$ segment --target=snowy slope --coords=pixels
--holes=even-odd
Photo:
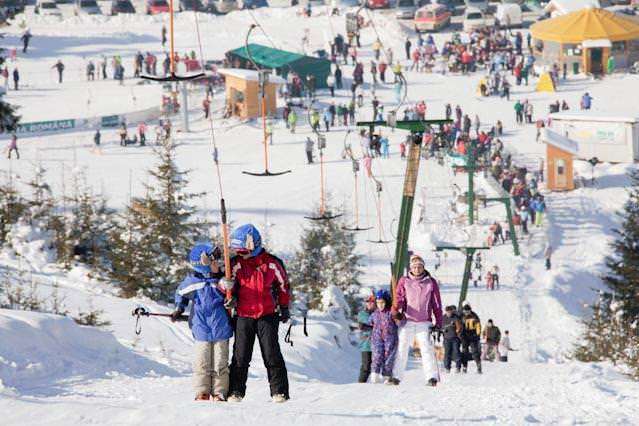
[[[332,314],[311,312],[306,338],[300,326],[293,327],[293,348],[280,341],[289,370],[292,400],[283,405],[269,404],[266,373],[256,346],[245,401],[241,404],[193,405],[189,374],[192,338],[185,324],[173,324],[165,318],[143,319],[141,336],[135,336],[131,310],[139,303],[164,313],[171,309],[146,300],[124,300],[110,285],[90,279],[82,267],[66,273],[37,260],[37,241],[24,246],[41,296],[47,297],[56,284],[70,313],[100,308],[111,325],[100,331],[77,326],[69,320],[41,314],[0,311],[0,407],[5,425],[31,425],[110,424],[208,424],[220,418],[227,424],[420,424],[445,423],[525,424],[636,424],[639,389],[607,364],[584,365],[566,358],[579,332],[578,322],[597,285],[612,228],[619,223],[614,214],[624,202],[627,165],[597,165],[595,185],[564,194],[547,194],[548,223],[521,242],[522,256],[514,258],[511,246],[498,246],[485,253],[484,266],[500,265],[502,288],[494,293],[471,287],[467,298],[484,321],[491,317],[502,330],[510,329],[514,348],[508,364],[487,364],[483,375],[446,376],[437,389],[425,388],[417,363],[411,364],[405,383],[395,388],[354,383],[359,367],[359,354],[349,343],[347,325]],[[86,112],[89,98],[92,115],[133,108],[133,94],[141,106],[157,102],[158,87],[141,88],[130,78],[122,88],[109,82],[84,83],[83,59],[122,54],[129,71],[135,51],[160,51],[159,35],[163,17],[68,18],[62,22],[28,16],[34,50],[16,63],[24,73],[25,91],[8,93],[8,100],[22,105],[26,120],[63,118]],[[319,167],[305,165],[304,140],[313,133],[304,124],[292,135],[278,122],[270,152],[270,170],[293,169],[293,174],[261,180],[240,173],[263,168],[260,124],[252,122],[242,125],[216,117],[216,140],[219,147],[226,201],[233,223],[252,221],[265,232],[268,246],[285,255],[295,250],[306,216],[319,198]],[[445,103],[459,104],[471,117],[478,113],[486,129],[501,118],[506,134],[503,140],[520,164],[535,165],[545,149],[534,141],[534,126],[516,126],[512,109],[515,99],[531,99],[537,117],[544,117],[549,102],[564,99],[574,108],[585,89],[594,96],[594,110],[613,113],[637,111],[632,99],[619,99],[618,93],[639,88],[638,76],[619,74],[598,83],[579,77],[564,83],[557,94],[535,93],[533,85],[513,88],[511,101],[474,96],[480,74],[466,77],[408,72],[409,102],[426,99],[429,118],[442,118]],[[47,179],[56,194],[69,190],[71,179],[84,169],[90,186],[108,195],[110,205],[120,209],[131,196],[141,195],[147,170],[155,162],[151,148],[119,148],[115,132],[104,131],[103,155],[91,154],[92,132],[80,132],[20,140],[21,161],[0,158],[0,172],[11,170],[26,182],[39,162],[47,169]],[[453,182],[465,191],[467,177],[433,161],[422,162],[410,246],[425,256],[429,269],[441,280],[444,304],[457,303],[464,259],[456,251],[441,255],[441,267],[435,271],[434,244],[482,241],[491,220],[504,218],[503,208],[495,204],[479,211],[478,226],[471,229],[453,225],[466,206],[459,204],[457,216],[450,211]],[[179,166],[193,170],[189,190],[208,192],[200,204],[207,214],[217,218],[217,192],[206,123],[195,113],[189,134],[177,133]],[[310,28],[312,50],[325,46],[333,31],[343,32],[343,17],[300,18],[290,9],[261,9],[253,12],[278,46],[299,51],[304,28]],[[386,285],[394,244],[374,245],[365,241],[378,239],[374,184],[360,174],[359,196],[360,224],[374,229],[357,235],[367,285]],[[405,163],[398,158],[398,145],[406,133],[385,131],[391,137],[391,159],[373,161],[373,171],[382,184],[382,239],[393,239],[398,216]],[[335,203],[351,214],[353,181],[350,162],[340,158],[344,143],[350,143],[359,155],[357,138],[341,126],[327,134],[326,166],[327,186]],[[222,16],[199,16],[206,58],[220,58],[225,50],[238,47],[253,17],[245,11]],[[383,42],[402,54],[405,31],[384,14],[374,14]],[[192,14],[181,14],[177,20],[179,50],[197,50]],[[59,57],[67,64],[66,83],[57,85],[49,68]],[[547,240],[555,247],[552,271],[544,270],[542,253]],[[17,268],[26,261],[4,251],[0,256],[2,267]],[[368,62],[375,33],[365,29],[362,53]],[[375,93],[387,105],[393,104],[390,84]],[[366,106],[357,119],[371,119],[369,85],[365,88]],[[17,44],[18,28],[9,27],[6,42]],[[581,176],[590,176],[589,164],[575,163]],[[346,102],[349,91],[338,91],[335,102]],[[198,105],[203,94],[194,94],[191,105]],[[255,42],[270,43],[257,31]],[[435,34],[438,44],[451,33]],[[423,206],[425,222],[417,224]],[[326,106],[330,100],[324,95],[320,100]]]

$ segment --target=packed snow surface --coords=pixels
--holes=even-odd
[[[548,222],[520,242],[522,254],[516,258],[510,245],[499,245],[483,253],[485,268],[499,264],[502,288],[493,292],[471,286],[467,299],[484,322],[490,317],[502,330],[509,329],[513,348],[508,363],[484,363],[484,375],[477,375],[471,362],[468,375],[444,374],[438,388],[425,387],[418,362],[411,361],[405,381],[398,387],[356,383],[360,357],[341,310],[310,311],[306,338],[299,323],[292,330],[293,347],[280,341],[289,372],[292,399],[283,405],[270,403],[265,369],[256,345],[245,401],[240,404],[193,403],[190,377],[191,335],[185,324],[173,324],[165,318],[142,318],[142,333],[137,337],[131,312],[138,302],[160,313],[171,309],[146,300],[119,298],[113,286],[94,280],[82,266],[65,273],[36,257],[46,253],[44,231],[18,227],[14,234],[16,250],[0,253],[0,266],[18,269],[27,261],[40,295],[46,298],[58,291],[71,315],[98,308],[111,324],[98,330],[77,325],[72,320],[46,314],[0,310],[0,410],[3,424],[65,426],[79,424],[121,425],[236,424],[374,425],[379,424],[638,424],[639,387],[607,364],[583,364],[568,358],[595,288],[602,286],[598,278],[626,192],[626,171],[636,166],[603,164],[594,169],[595,184],[567,193],[547,193]],[[160,53],[161,16],[71,17],[60,20],[26,14],[34,37],[29,52],[8,65],[20,67],[25,90],[10,91],[5,99],[20,106],[24,121],[85,117],[146,108],[158,103],[161,89],[129,78],[122,87],[111,81],[84,82],[84,61],[121,54],[129,77],[136,51]],[[293,169],[291,174],[265,179],[243,175],[241,171],[263,169],[260,123],[223,120],[216,114],[216,142],[219,148],[227,206],[233,223],[253,222],[262,230],[269,248],[285,257],[295,250],[305,219],[319,199],[319,166],[305,164],[304,142],[312,134],[301,113],[298,131],[291,135],[280,121],[274,125],[274,144],[269,147],[270,171]],[[424,98],[428,106],[427,118],[443,118],[445,103],[458,104],[472,117],[478,114],[486,131],[500,118],[504,124],[504,142],[516,161],[533,169],[546,149],[535,141],[535,126],[516,126],[512,107],[516,99],[529,99],[535,107],[535,117],[544,118],[548,103],[564,99],[576,110],[580,95],[587,90],[594,97],[593,112],[637,116],[635,98],[618,95],[639,90],[639,76],[618,74],[596,82],[579,75],[560,84],[558,93],[539,93],[531,86],[513,86],[511,100],[475,97],[480,74],[465,76],[407,72],[410,103]],[[156,162],[151,147],[118,147],[116,131],[104,130],[102,155],[91,152],[92,131],[20,139],[21,160],[0,158],[0,171],[12,171],[27,182],[39,162],[47,171],[47,179],[55,194],[69,191],[69,180],[82,170],[95,191],[107,194],[111,206],[121,209],[131,197],[142,195],[147,170]],[[464,258],[455,251],[432,252],[437,245],[483,244],[488,225],[505,217],[503,206],[491,203],[480,211],[475,227],[457,225],[467,206],[458,202],[457,213],[451,211],[454,183],[465,192],[467,176],[429,159],[420,168],[410,247],[425,257],[429,269],[441,281],[444,304],[457,304]],[[366,240],[393,240],[399,213],[405,165],[397,150],[405,132],[381,130],[391,138],[391,159],[373,160],[373,172],[383,185],[381,204],[383,230],[377,227],[374,183],[361,177],[359,192],[360,225],[374,228],[356,235],[367,286],[386,286],[395,244],[373,245]],[[344,32],[344,16],[330,18],[323,12],[308,20],[296,14],[295,8],[261,9],[252,12],[268,35],[255,31],[255,41],[299,52],[304,29],[309,28],[309,51],[324,47],[335,32]],[[218,194],[207,127],[199,109],[203,92],[191,94],[191,133],[177,133],[179,167],[191,170],[189,190],[208,192],[200,207],[217,219]],[[339,125],[327,134],[326,181],[333,204],[343,207],[352,222],[353,180],[350,161],[340,155],[346,142],[359,157],[357,136]],[[220,59],[226,50],[241,46],[253,16],[244,10],[224,16],[198,15],[205,58]],[[407,30],[386,13],[373,15],[382,41],[401,56]],[[181,13],[176,20],[178,51],[199,51],[192,13]],[[362,53],[367,63],[375,33],[369,28],[362,33]],[[67,64],[64,84],[58,84],[51,67],[58,58]],[[391,84],[378,88],[377,97],[390,108],[394,101]],[[5,44],[18,46],[20,31],[16,25],[6,28]],[[554,247],[552,271],[544,270],[543,249],[548,242]],[[357,119],[371,119],[369,84],[365,85],[366,106]],[[587,181],[591,174],[590,164],[576,161],[575,168]],[[347,90],[336,92],[335,103],[346,102],[351,93]],[[475,184],[490,194],[491,188],[479,177]],[[438,45],[452,33],[434,34]],[[344,73],[348,87],[352,66],[347,66]],[[323,92],[320,102],[325,107],[331,100]],[[328,304],[339,299],[336,295],[326,295]]]

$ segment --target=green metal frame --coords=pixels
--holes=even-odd
[[[394,120],[368,121],[356,122],[357,126],[362,127],[367,127],[372,131],[376,127],[390,127],[410,131],[413,136],[413,143],[409,145],[409,150],[406,169],[403,194],[399,220],[394,261],[391,264],[392,275],[391,280],[391,287],[393,300],[395,296],[395,287],[404,270],[408,251],[408,242],[411,223],[415,192],[421,157],[421,143],[423,133],[433,125],[452,123],[451,119],[437,119],[435,120],[402,120],[398,121]]]
[[[489,247],[470,247],[448,246],[437,246],[435,251],[452,250],[456,250],[464,253],[466,257],[465,260],[464,274],[462,279],[462,283],[459,300],[458,301],[458,310],[462,311],[461,310],[463,301],[466,300],[469,282],[470,281],[471,269],[474,255],[476,251],[481,250],[489,250]]]

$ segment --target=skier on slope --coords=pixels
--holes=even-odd
[[[368,323],[373,326],[371,337],[372,357],[372,371],[374,375],[372,379],[372,383],[378,383],[381,375],[386,385],[394,385],[392,374],[397,351],[397,326],[392,317],[391,308],[391,297],[389,292],[385,290],[378,290],[375,295],[375,302],[378,309],[370,315]]]
[[[366,300],[365,309],[359,312],[357,317],[359,332],[359,346],[361,354],[361,364],[358,382],[361,383],[367,383],[371,370],[372,359],[371,336],[372,327],[369,323],[369,317],[375,310],[375,297],[372,293]]]
[[[444,339],[444,348],[445,352],[444,357],[444,366],[446,371],[450,373],[452,360],[455,362],[456,370],[457,374],[461,371],[460,338],[463,328],[460,317],[457,315],[455,305],[446,306],[445,312],[445,316],[443,323],[442,331]]]
[[[438,375],[435,358],[430,336],[433,326],[433,316],[435,320],[435,328],[440,329],[443,321],[442,308],[438,282],[425,269],[424,259],[417,255],[411,255],[409,262],[409,273],[400,279],[396,288],[395,306],[393,307],[394,319],[401,321],[399,332],[399,343],[397,359],[394,368],[393,375],[395,384],[399,384],[402,379],[407,364],[409,347],[413,340],[417,339],[422,357],[422,362],[425,378],[430,386],[436,386],[438,379]]]
[[[497,357],[498,353],[498,349],[497,348],[501,338],[501,333],[498,327],[494,325],[492,319],[488,319],[486,326],[482,332],[482,337],[486,345],[486,351],[483,357],[484,360],[494,361]]]
[[[472,311],[471,307],[468,303],[464,301],[462,311],[462,320],[463,328],[461,337],[462,343],[462,371],[466,374],[468,361],[471,354],[477,365],[477,373],[482,374],[480,340],[481,332],[481,324],[478,315]]]
[[[224,282],[219,279],[224,276],[220,264],[222,250],[207,243],[198,244],[191,250],[187,259],[192,271],[177,288],[175,296],[176,309],[171,315],[172,321],[176,321],[185,311],[190,301],[191,305],[189,323],[194,339],[193,375],[196,400],[202,400],[225,401],[229,386],[229,369],[228,365],[229,341],[233,334],[228,315],[225,309],[224,293],[225,289],[220,286]]]
[[[232,271],[234,279],[233,297],[228,306],[236,305],[237,313],[233,354],[230,370],[230,390],[229,401],[240,402],[245,395],[249,364],[252,358],[255,338],[257,336],[269,380],[272,402],[284,402],[289,399],[289,386],[286,366],[279,346],[278,337],[279,322],[286,323],[290,317],[288,306],[290,301],[290,296],[287,276],[282,261],[264,250],[261,244],[261,237],[258,230],[251,223],[236,228],[231,235],[230,247],[237,255],[232,261]]]

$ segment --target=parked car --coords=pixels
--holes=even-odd
[[[414,18],[417,7],[414,0],[398,0],[397,2],[395,15],[397,19],[410,19]]]
[[[112,0],[111,5],[110,14],[113,16],[119,14],[132,14],[137,13],[133,5],[130,0]]]
[[[451,21],[452,13],[445,6],[437,4],[430,4],[417,10],[414,19],[415,32],[433,31],[437,31],[440,29],[449,25]]]
[[[463,31],[467,32],[471,32],[485,28],[494,26],[495,22],[494,17],[487,15],[479,9],[474,7],[468,7],[465,13],[463,23]]]
[[[489,6],[489,1],[487,0],[464,0],[464,2],[467,8],[477,8],[484,12],[488,10]]]
[[[166,12],[169,12],[169,3],[165,0],[147,0],[147,9],[146,11],[147,15],[153,15]]]
[[[25,2],[22,0],[5,0],[0,3],[0,14],[6,18],[10,18],[20,13],[24,12]]]
[[[267,0],[241,0],[238,5],[240,9],[255,9],[265,7],[269,7]]]
[[[237,0],[209,0],[208,7],[212,12],[220,14],[225,14],[240,8]]]
[[[58,8],[56,3],[52,0],[39,0],[36,4],[35,9],[34,7],[34,12],[42,16],[51,16],[62,17],[62,11]]]
[[[74,13],[76,16],[81,15],[100,15],[102,14],[101,10],[98,5],[96,0],[76,0],[74,8]]]
[[[390,0],[366,0],[366,6],[370,9],[379,9],[390,8],[391,4]]]
[[[204,11],[205,9],[201,1],[199,0],[179,0],[178,5],[178,9],[180,12],[185,11]]]
[[[520,28],[523,22],[522,15],[521,7],[517,4],[511,3],[506,4],[498,4],[495,13],[496,25],[501,28],[511,28],[515,27]]]

